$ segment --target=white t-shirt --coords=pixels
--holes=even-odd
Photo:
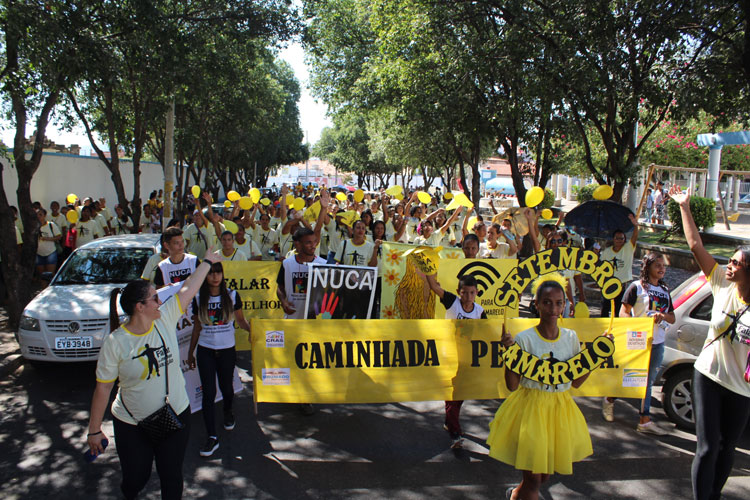
[[[256,243],[246,235],[245,240],[243,244],[239,244],[235,238],[234,245],[235,248],[242,251],[246,256],[248,260],[256,257],[261,256],[261,252]],[[272,258],[267,260],[273,260]]]
[[[48,216],[48,220],[54,222],[61,230],[69,227],[69,223],[65,215],[59,212],[57,216],[52,215],[51,212]]]
[[[193,223],[186,227],[183,233],[183,238],[185,241],[185,251],[193,254],[200,259],[204,257],[208,248],[216,243],[216,236],[214,227],[207,228],[204,224],[200,229]]]
[[[306,314],[304,309],[307,292],[308,280],[308,275],[310,267],[310,263],[298,263],[296,257],[297,256],[293,255],[283,260],[277,278],[277,283],[285,288],[287,300],[292,303],[295,309],[294,313],[290,315],[285,313],[284,319],[305,319]],[[320,264],[325,264],[326,260],[316,256],[311,263]]]
[[[612,263],[615,269],[614,276],[619,279],[624,284],[632,280],[632,271],[633,259],[635,248],[629,239],[620,249],[618,252],[614,252],[613,247],[609,246],[603,250],[600,255],[600,260],[604,261],[608,261]]]
[[[720,266],[716,265],[710,274],[709,281],[714,299],[709,330],[704,347],[695,363],[695,369],[718,384],[736,393],[746,397],[750,397],[750,383],[745,382],[743,377],[750,352],[750,305],[742,300],[738,293],[736,284],[728,281],[725,276],[725,268]],[[715,339],[730,327],[732,322],[730,315],[734,316],[743,312],[736,325],[736,339],[731,343],[728,335],[712,343]]]
[[[134,425],[163,406],[166,386],[164,369],[167,362],[169,373],[169,400],[172,407],[179,415],[190,405],[180,364],[180,357],[175,325],[183,312],[178,296],[173,296],[160,305],[161,317],[154,322],[148,332],[138,335],[131,333],[122,325],[105,338],[98,360],[96,372],[96,381],[104,383],[109,383],[119,379],[119,390],[111,408],[112,414],[121,421]],[[131,417],[125,407],[135,416],[136,421]]]
[[[76,243],[76,249],[87,243],[103,236],[99,223],[94,220],[90,219],[85,222],[79,220],[76,225],[77,232]]]
[[[669,291],[662,286],[649,284],[648,289],[645,289],[639,279],[629,285],[623,296],[622,304],[628,304],[633,307],[632,314],[633,317],[653,316],[656,312],[665,313],[670,313],[674,311]],[[666,330],[663,324],[656,324],[654,328],[653,339],[652,343],[655,345],[663,343],[665,340]]]
[[[539,333],[536,327],[520,332],[515,338],[515,342],[525,351],[542,359],[548,359],[553,358],[559,361],[565,361],[577,354],[580,350],[580,343],[576,333],[572,330],[564,328],[559,328],[559,333],[556,340],[547,340]],[[542,384],[538,382],[522,377],[520,383],[523,387],[549,392],[563,392],[569,390],[571,386],[570,382],[553,386]]]
[[[157,288],[162,286],[185,281],[196,269],[198,260],[196,256],[185,253],[183,259],[178,263],[174,263],[169,256],[160,262],[154,279],[154,283]]]
[[[375,248],[374,243],[365,240],[361,245],[355,245],[352,240],[345,240],[339,249],[336,253],[335,260],[340,263],[345,265],[368,266],[373,254]]]
[[[224,254],[222,249],[222,253],[224,260],[229,261],[247,261],[248,259],[247,255],[241,250],[234,248],[233,253],[228,256]]]
[[[427,246],[431,246],[435,247],[437,246],[441,246],[442,236],[439,231],[433,231],[427,239],[422,236],[417,236],[414,240],[415,245]]]
[[[40,227],[40,236],[46,238],[58,236],[62,235],[60,228],[53,222],[49,221]],[[49,241],[40,239],[38,243],[37,255],[43,257],[47,257],[56,251],[55,241]]]
[[[151,255],[145,265],[141,277],[142,279],[150,281],[153,284],[155,280],[156,272],[157,274],[158,265],[163,259],[160,253],[157,252]]]
[[[229,296],[233,305],[233,309],[227,321],[223,321],[221,313],[221,295],[209,296],[207,305],[208,323],[201,321],[199,309],[200,301],[200,293],[196,295],[192,302],[193,312],[197,320],[201,322],[201,329],[198,341],[198,345],[212,349],[227,349],[235,346],[235,335],[234,312],[242,309],[242,302],[238,293],[234,290],[228,289]]]
[[[473,309],[469,313],[464,310],[459,298],[455,294],[445,291],[440,303],[446,308],[445,319],[488,319],[483,309],[479,304],[473,303]]]
[[[269,224],[269,230],[264,230],[258,223],[252,233],[252,239],[257,249],[254,255],[261,255],[263,260],[269,261],[275,259],[268,252],[273,250],[274,245],[279,244],[279,234],[275,229],[271,229]]]
[[[502,259],[509,258],[509,251],[510,247],[507,243],[501,242],[497,242],[497,246],[493,249],[489,248],[489,242],[485,242],[480,244],[479,253],[479,258],[487,258]]]

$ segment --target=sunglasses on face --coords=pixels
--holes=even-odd
[[[625,238],[621,236],[617,237],[615,237],[614,240],[622,241],[626,239]]]
[[[159,298],[158,299],[158,294],[155,294],[150,297],[139,302],[146,304],[150,301],[153,301],[158,304]]]
[[[550,239],[549,242],[553,244],[560,244],[564,243],[564,240],[560,238],[556,239]]]
[[[733,258],[731,258],[730,257],[729,262],[733,267],[738,268],[743,268],[745,267],[743,263]]]

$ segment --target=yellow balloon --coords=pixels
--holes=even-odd
[[[353,197],[355,202],[359,203],[360,202],[364,199],[364,191],[360,189],[357,189],[354,193]]]
[[[451,211],[457,208],[462,205],[458,202],[458,200],[454,198],[449,203],[445,208],[446,211]]]
[[[285,200],[288,207],[292,207],[294,203],[295,198],[293,194],[289,194],[286,196],[286,200]]]
[[[237,234],[238,230],[238,228],[237,224],[232,221],[228,220],[224,220],[223,223],[225,228],[233,234]]]
[[[468,198],[464,193],[457,193],[454,198],[457,204],[461,206],[463,206],[470,210],[474,207],[474,204]]]
[[[224,205],[225,208],[229,208],[233,205],[232,204],[229,200],[225,200]]]
[[[543,200],[545,194],[543,189],[538,186],[533,186],[530,190],[526,192],[525,200],[527,207],[535,207],[540,204]]]
[[[385,192],[389,195],[391,196],[395,196],[403,193],[403,188],[400,186],[396,185],[396,186],[389,187]]]
[[[575,307],[575,319],[590,318],[589,308],[585,302],[578,302]]]
[[[244,196],[239,198],[239,204],[240,208],[244,210],[248,210],[252,208],[253,204],[251,198],[247,196]]]
[[[553,216],[553,211],[548,208],[546,208],[541,211],[541,217],[544,219],[551,219]]]
[[[453,199],[454,197],[453,193],[449,192],[448,192],[444,194],[444,199],[449,200]]]
[[[261,197],[260,189],[254,188],[249,191],[250,198],[252,199],[253,203],[258,203]]]
[[[270,205],[271,201],[269,198],[263,198],[259,200],[262,205],[266,206]]]
[[[66,219],[67,219],[69,223],[74,224],[78,221],[79,217],[79,215],[77,211],[72,209],[66,213]]]
[[[606,200],[610,198],[613,194],[613,190],[611,186],[606,184],[600,185],[593,191],[593,198],[597,200]]]
[[[340,192],[336,194],[336,199],[342,202],[345,202],[347,199],[346,195],[342,192]]]
[[[66,198],[68,204],[74,204],[78,199],[77,195],[70,193]]]
[[[199,198],[201,193],[201,188],[199,187],[201,186],[195,185],[191,187],[191,192],[194,198]]]
[[[295,198],[293,202],[293,208],[298,211],[303,209],[305,206],[305,200],[301,198]]]
[[[431,202],[432,198],[430,194],[426,192],[422,191],[417,192],[417,197],[420,202],[425,204],[429,204]]]
[[[241,195],[237,192],[233,190],[227,193],[227,199],[233,202],[239,200],[241,197]]]

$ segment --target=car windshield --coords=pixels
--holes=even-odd
[[[71,255],[51,284],[56,285],[91,284],[125,283],[139,279],[147,261],[153,253],[153,248],[102,248],[78,250]]]

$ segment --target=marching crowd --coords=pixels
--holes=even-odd
[[[140,280],[112,293],[112,332],[102,348],[97,369],[97,385],[92,403],[88,442],[93,453],[104,452],[101,424],[116,379],[120,386],[112,407],[126,498],[134,498],[145,485],[155,459],[165,499],[182,495],[182,465],[189,434],[189,408],[179,361],[170,354],[179,352],[175,332],[177,319],[192,308],[194,327],[187,364],[198,368],[203,386],[203,416],[208,439],[199,454],[210,457],[220,445],[214,417],[215,377],[223,397],[223,428],[234,429],[232,376],[235,362],[234,323],[249,331],[237,293],[224,285],[222,260],[281,260],[277,293],[287,319],[303,318],[309,262],[379,267],[383,241],[461,248],[465,258],[522,258],[538,251],[576,245],[599,252],[600,259],[612,262],[616,277],[624,284],[622,294],[612,302],[602,299],[602,316],[654,317],[646,396],[642,402],[637,431],[662,435],[667,432],[650,420],[651,387],[662,360],[666,330],[676,318],[664,277],[667,268],[664,256],[652,252],[643,257],[640,276],[633,280],[632,265],[638,238],[638,223],[631,215],[632,233],[616,230],[604,247],[563,228],[564,214],[554,223],[540,224],[538,210],[527,208],[498,211],[490,201],[488,213],[481,214],[477,207],[451,206],[452,192],[424,199],[425,192],[346,194],[286,185],[243,210],[241,200],[226,203],[224,210],[215,210],[207,192],[192,200],[196,209],[183,220],[174,219],[162,228],[160,193],[153,192],[137,226],[117,205],[113,216],[103,199],[74,200],[67,206],[52,201],[49,212],[37,205],[40,228],[37,265],[40,272],[53,270],[72,250],[97,237],[134,232],[161,232],[162,254],[151,257]],[[659,185],[659,197],[670,197],[679,204],[690,248],[713,288],[715,306],[705,349],[696,361],[695,404],[698,444],[692,471],[694,495],[697,499],[718,498],[730,472],[735,445],[750,414],[750,247],[740,247],[724,270],[703,247],[689,209],[689,195],[674,187],[666,194]],[[567,390],[582,385],[586,377],[551,388],[506,370],[505,379],[512,396],[503,402],[489,428],[490,456],[524,471],[521,483],[507,492],[509,499],[536,499],[542,483],[554,473],[572,474],[572,464],[593,453],[586,422]],[[561,276],[542,278],[535,285],[532,308],[540,324],[513,337],[503,331],[502,344],[518,343],[526,352],[566,360],[580,351],[576,332],[557,326],[557,317],[574,317],[577,303],[586,303],[582,275],[567,270]],[[425,282],[446,308],[446,319],[486,319],[482,307],[475,302],[477,283],[470,275],[460,279],[456,293],[443,289],[434,276],[425,276]],[[462,401],[446,401],[444,426],[455,449],[463,446],[459,415]],[[179,292],[162,304],[155,289],[175,282],[184,282]],[[614,399],[604,397],[601,410],[605,421],[614,421]],[[662,220],[661,199],[647,206],[647,219]],[[153,435],[150,421],[171,422],[171,432]],[[118,299],[129,320],[120,326],[116,307]],[[142,377],[142,356],[149,359],[148,378]],[[311,405],[301,405],[304,413],[314,412]]]

